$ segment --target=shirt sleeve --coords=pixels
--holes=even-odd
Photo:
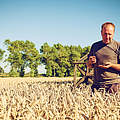
[[[88,59],[87,57],[88,61],[90,56],[95,56],[94,53],[94,45],[92,45],[90,51],[88,55]]]
[[[118,42],[118,52],[117,50],[118,56],[118,64],[120,64],[120,42]]]

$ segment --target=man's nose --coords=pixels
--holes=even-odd
[[[107,33],[106,36],[107,40],[109,37],[109,35]]]

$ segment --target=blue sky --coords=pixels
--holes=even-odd
[[[44,44],[42,43],[48,42],[48,44],[52,46],[53,44],[60,43],[64,45],[81,45],[81,47],[86,47],[84,46],[92,45],[92,43],[96,41],[101,40],[101,33],[100,35],[101,24],[108,21],[113,22],[116,26],[116,32],[114,38],[118,41],[120,41],[120,1],[118,0],[0,0],[0,48],[5,50],[5,45],[4,47],[3,43],[5,39],[16,40],[29,40],[35,43],[37,49],[39,50],[40,46]]]

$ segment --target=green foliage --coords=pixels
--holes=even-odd
[[[82,48],[80,45],[76,46],[67,46],[69,45],[64,46],[59,43],[58,44],[54,44],[52,47],[47,44],[49,43],[45,43],[41,46],[40,50],[40,54],[39,51],[35,48],[35,44],[28,40],[24,41],[20,40],[13,41],[7,40],[6,39],[4,43],[7,47],[8,52],[9,50],[9,55],[7,59],[5,61],[9,62],[11,66],[11,69],[9,75],[12,76],[19,76],[23,77],[25,73],[25,68],[28,67],[31,69],[30,73],[28,74],[32,77],[34,77],[38,76],[38,69],[37,71],[38,66],[41,63],[45,65],[46,72],[46,76],[55,77],[53,76],[62,77],[73,76],[74,66],[73,62],[80,60],[81,56],[82,57],[90,51],[90,46]],[[4,58],[3,57],[4,51],[3,52],[0,48],[0,59]],[[77,76],[81,76],[80,72],[77,72]],[[80,66],[84,69],[86,67],[83,65]]]
[[[78,46],[64,46],[59,43],[58,44],[54,44],[51,48],[48,44],[49,43],[44,43],[40,50],[41,56],[41,63],[42,63],[47,67],[45,67],[47,71],[46,74],[46,76],[55,76],[62,77],[73,76],[74,65],[73,64],[74,61],[80,60],[80,57],[85,54],[89,52],[89,47],[86,47],[82,49],[80,45]],[[79,71],[78,74],[80,75]]]
[[[9,73],[9,76],[12,77],[18,77],[19,76],[19,72],[18,74],[17,69],[13,68],[12,68]]]
[[[0,66],[0,73],[4,73],[4,69]]]
[[[90,46],[86,46],[88,47],[84,47],[82,50],[82,54],[81,55],[82,57],[87,54],[90,50]]]
[[[4,59],[3,58],[3,56],[5,52],[4,50],[0,49],[0,60]]]
[[[40,63],[40,56],[39,52],[35,47],[34,43],[33,43],[28,40],[25,41],[25,42],[21,40],[22,41],[18,40],[15,41],[5,40],[5,46],[6,44],[8,48],[6,49],[9,51],[9,55],[7,59],[5,60],[8,62],[9,62],[12,68],[10,74],[11,76],[15,71],[15,74],[19,73],[19,76],[23,77],[25,72],[25,68],[27,67],[31,68],[31,71],[36,71],[37,68]],[[33,75],[33,72],[30,73]]]
[[[4,50],[0,49],[0,60],[4,59],[3,58],[3,56],[5,52]],[[0,66],[0,73],[4,73],[4,69]]]

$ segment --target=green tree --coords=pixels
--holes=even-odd
[[[67,62],[67,60],[68,54],[67,54],[65,49],[63,45],[62,47],[62,45],[58,43],[59,44],[55,44],[51,47],[46,43],[44,43],[42,47],[41,45],[40,53],[41,51],[41,62],[47,67],[45,67],[47,71],[46,74],[46,76],[64,76],[68,74],[65,74],[66,70],[65,66],[66,68],[65,62]]]
[[[40,58],[42,64],[43,63],[45,66],[46,71],[47,69],[46,73],[46,76],[52,76],[52,68],[50,63],[52,60],[51,61],[52,57],[50,53],[51,49],[51,47],[47,44],[49,43],[45,43],[41,46],[40,50],[41,56],[41,60]]]
[[[80,45],[78,46],[72,46],[71,44],[70,49],[69,59],[71,66],[69,71],[70,73],[69,72],[70,76],[73,76],[74,72],[74,66],[73,62],[79,61],[81,57],[82,51],[82,49]],[[77,72],[78,76],[80,76],[80,72]]]
[[[40,63],[40,55],[38,51],[35,47],[34,43],[33,43],[28,40],[25,41],[25,42],[21,40],[12,41],[8,40],[5,40],[5,46],[6,44],[8,48],[6,49],[9,51],[9,55],[7,59],[5,60],[10,63],[11,67],[10,76],[19,76],[23,77],[25,72],[25,68],[27,67],[31,68],[32,73],[31,71],[32,76],[35,76],[32,74],[36,74],[36,70],[38,66]]]
[[[3,56],[5,52],[4,50],[0,49],[0,60],[4,59],[3,58]],[[0,66],[0,73],[4,73],[4,69]]]
[[[90,50],[90,46],[86,46],[88,47],[85,47],[82,49],[81,56],[82,57],[87,54]]]
[[[0,49],[0,60],[4,59],[3,58],[3,56],[5,52],[4,50]]]
[[[67,71],[70,66],[69,59],[69,49],[67,52],[67,46],[64,46],[59,43],[57,44],[56,44],[52,47],[55,47],[57,52],[56,54],[56,58],[55,61],[58,65],[57,69],[56,70],[56,76],[62,77],[67,76],[68,76],[67,72],[69,71]]]
[[[89,46],[84,48],[80,48],[82,47],[80,45],[76,46],[64,46],[59,43],[58,44],[54,44],[51,48],[48,44],[49,43],[44,43],[41,47],[40,51],[41,55],[41,61],[46,67],[44,68],[48,71],[46,71],[46,76],[56,76],[60,77],[69,76],[73,76],[74,66],[73,62],[78,61],[79,61],[82,56],[89,52]],[[86,65],[81,65],[82,68],[86,67],[84,66]],[[76,73],[80,76],[80,72]]]

